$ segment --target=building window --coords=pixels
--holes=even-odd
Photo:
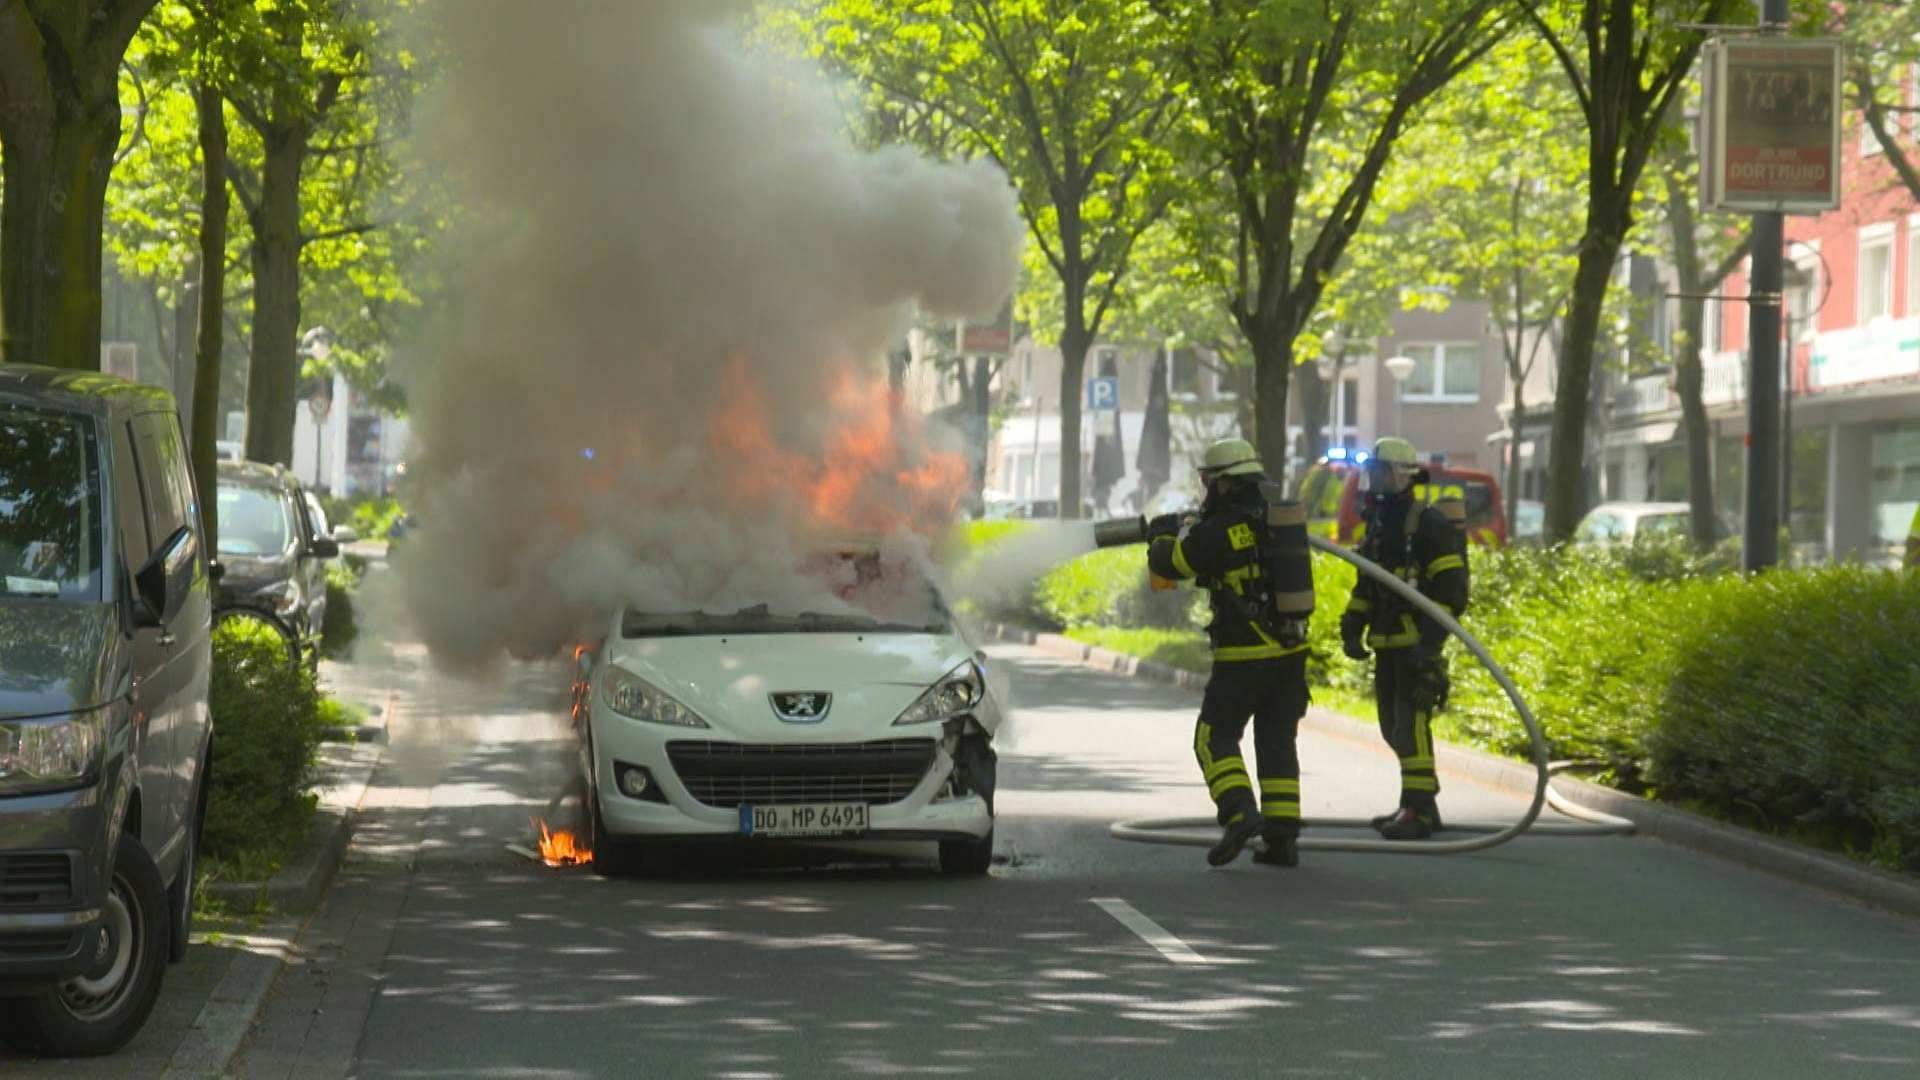
[[[1857,280],[1857,323],[1862,324],[1891,315],[1893,247],[1891,225],[1861,231]]]
[[[1823,281],[1817,242],[1795,242],[1795,256],[1785,269],[1786,316],[1790,321],[1791,340],[1798,341],[1809,338],[1817,328],[1815,324],[1819,309],[1815,301],[1823,303],[1828,284]]]
[[[1417,362],[1412,372],[1400,388],[1403,400],[1428,402],[1473,403],[1479,401],[1481,348],[1478,344],[1455,343],[1407,346],[1405,353]]]
[[[1199,394],[1201,382],[1201,367],[1197,351],[1189,347],[1173,350],[1169,373],[1169,390],[1172,395],[1194,399]]]
[[[1907,219],[1907,256],[1905,302],[1905,315],[1910,316],[1920,315],[1920,214]],[[1920,117],[1916,117],[1916,123],[1920,123]],[[1920,71],[1920,66],[1916,66],[1916,71]]]

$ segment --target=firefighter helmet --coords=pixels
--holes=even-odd
[[[1387,436],[1376,441],[1373,451],[1374,459],[1384,464],[1418,467],[1418,452],[1411,442],[1401,437]]]
[[[1264,473],[1252,444],[1242,439],[1225,439],[1214,442],[1205,451],[1200,471],[1211,476],[1238,476]]]

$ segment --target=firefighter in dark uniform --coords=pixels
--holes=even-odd
[[[1395,811],[1372,819],[1374,827],[1388,840],[1424,840],[1442,827],[1436,799],[1439,791],[1431,733],[1432,714],[1447,699],[1448,679],[1442,648],[1449,632],[1383,585],[1362,574],[1341,623],[1344,652],[1355,661],[1374,657],[1375,699],[1381,733],[1400,761],[1400,802]],[[1359,554],[1398,576],[1459,618],[1468,604],[1469,579],[1464,532],[1464,505],[1456,498],[1429,505],[1415,496],[1414,485],[1427,479],[1410,441],[1388,436],[1377,441],[1367,468],[1368,491]]]
[[[1307,707],[1305,621],[1312,609],[1312,582],[1303,508],[1282,498],[1277,486],[1268,484],[1252,446],[1242,439],[1218,441],[1206,450],[1199,473],[1207,493],[1197,517],[1162,516],[1148,523],[1150,571],[1162,579],[1194,581],[1209,592],[1212,619],[1208,627],[1213,662],[1196,727],[1194,749],[1224,834],[1206,855],[1213,867],[1230,863],[1256,835],[1265,841],[1255,860],[1271,865],[1296,866],[1300,813],[1299,765],[1295,745],[1298,724]],[[1254,728],[1258,789],[1240,753],[1241,736],[1250,719]]]

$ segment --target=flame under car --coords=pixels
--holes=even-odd
[[[978,651],[968,642],[928,577],[909,563],[887,564],[871,553],[835,555],[823,604],[784,612],[764,603],[728,613],[626,611],[612,622],[598,650],[582,649],[576,655],[573,716],[580,733],[595,869],[613,874],[645,869],[671,849],[668,842],[934,841],[944,873],[983,875],[992,863],[995,756],[991,742],[1002,718]]]

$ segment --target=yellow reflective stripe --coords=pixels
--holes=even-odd
[[[1347,611],[1353,613],[1365,613],[1371,611],[1372,607],[1371,601],[1357,596],[1350,600]]]
[[[1429,716],[1423,711],[1418,711],[1414,714],[1413,733],[1415,738],[1416,750],[1415,757],[1424,757],[1431,763],[1433,753],[1431,738]]]
[[[1242,567],[1227,571],[1222,576],[1222,583],[1233,590],[1236,594],[1245,595],[1244,583],[1254,576],[1254,567]]]
[[[1172,561],[1175,569],[1184,576],[1190,578],[1196,576],[1195,572],[1184,553],[1183,547],[1184,539],[1175,539],[1172,550]]]
[[[1383,634],[1376,631],[1369,631],[1368,644],[1375,648],[1385,647],[1389,648],[1413,645],[1419,640],[1419,633],[1410,615],[1401,615],[1401,630],[1392,634]]]
[[[1401,788],[1407,791],[1438,792],[1438,782],[1434,777],[1411,776],[1402,775]]]
[[[1244,769],[1244,760],[1240,755],[1218,759],[1204,770],[1204,778],[1210,782],[1223,773],[1236,769]]]
[[[1400,763],[1403,768],[1432,768],[1436,765],[1433,756],[1429,754],[1425,755],[1416,754],[1400,759]]]
[[[1245,773],[1237,772],[1230,775],[1222,777],[1211,784],[1209,789],[1211,797],[1217,800],[1225,793],[1238,788],[1252,790],[1251,782]]]
[[[1204,771],[1210,768],[1213,762],[1210,749],[1211,725],[1203,720],[1196,724],[1195,735],[1195,753]]]
[[[1298,804],[1293,802],[1274,804],[1267,804],[1262,807],[1262,815],[1266,818],[1289,820],[1297,820],[1300,816],[1300,809]]]
[[[1213,661],[1218,662],[1233,662],[1283,657],[1305,651],[1307,646],[1303,644],[1298,646],[1289,647],[1276,644],[1269,644],[1242,646],[1228,646],[1217,648],[1213,651]]]
[[[1260,783],[1262,794],[1297,794],[1300,790],[1300,780],[1291,778],[1263,778]]]
[[[1431,578],[1448,570],[1457,569],[1464,569],[1466,565],[1464,558],[1457,554],[1449,554],[1440,557],[1429,564],[1426,570],[1426,577]]]

